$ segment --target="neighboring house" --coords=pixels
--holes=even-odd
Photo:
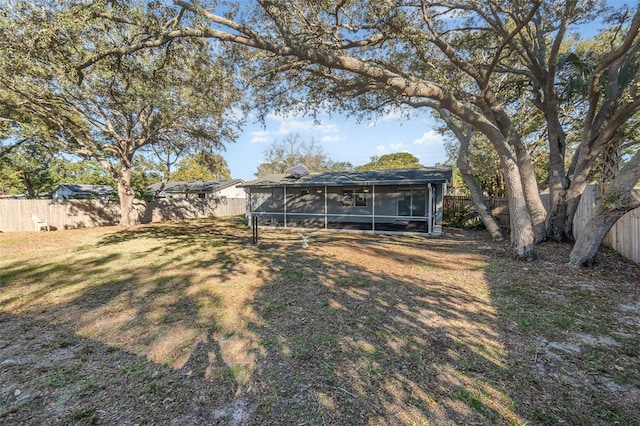
[[[222,198],[246,198],[245,191],[237,186],[245,182],[241,179],[231,179],[229,180],[215,181],[205,180],[185,182],[175,181],[170,181],[166,183],[164,189],[159,193],[159,197],[168,198],[199,198],[203,199]],[[147,193],[154,196],[161,187],[161,183],[157,183],[147,187]]]
[[[424,168],[346,172],[332,172],[271,175],[241,185],[247,192],[247,211],[250,218],[255,217],[260,225],[323,229],[351,229],[386,232],[414,232],[432,235],[441,235],[442,227],[443,198],[451,181],[452,171],[449,167]]]
[[[116,194],[113,187],[108,185],[69,184],[65,183],[63,184],[59,184],[52,192],[51,198],[55,200],[82,199],[107,199]]]

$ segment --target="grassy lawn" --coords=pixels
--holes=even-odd
[[[300,233],[262,230],[259,246],[251,245],[251,234],[238,217],[140,226],[130,230],[101,228],[45,233],[0,233],[0,424],[319,424],[423,425],[494,424],[640,424],[640,267],[603,249],[599,268],[579,272],[566,266],[569,247],[543,243],[538,262],[523,263],[507,258],[508,246],[489,242],[484,233],[450,230],[441,238],[310,233],[308,249],[301,248]]]

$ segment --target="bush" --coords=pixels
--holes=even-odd
[[[485,229],[485,226],[480,217],[477,213],[474,208],[466,207],[466,206],[454,211],[447,211],[443,218],[444,225],[454,228],[469,229]]]

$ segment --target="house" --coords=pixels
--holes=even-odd
[[[168,198],[198,198],[202,199],[221,198],[246,198],[245,191],[237,186],[245,181],[241,179],[230,179],[220,181],[204,180],[184,182],[182,181],[170,181],[166,183],[164,189],[160,192],[159,197]],[[161,183],[157,183],[147,187],[147,193],[154,196],[161,187]]]
[[[109,185],[70,184],[64,183],[58,185],[52,192],[51,198],[55,200],[82,199],[107,199],[114,195],[115,191],[113,187]]]
[[[352,229],[379,232],[413,232],[430,235],[441,235],[442,229],[443,198],[451,181],[452,171],[449,167],[423,168],[345,172],[299,173],[298,167],[289,171],[294,173],[267,176],[241,185],[247,192],[247,211],[250,218],[255,218],[259,225],[279,226],[287,228]]]

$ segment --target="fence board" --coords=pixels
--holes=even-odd
[[[640,263],[640,208],[627,213],[616,222],[605,238],[604,244],[612,248],[625,257],[637,263]]]
[[[119,201],[107,200],[45,200],[5,199],[0,201],[0,232],[34,231],[34,224],[31,218],[33,213],[57,229],[69,229],[100,226],[118,225],[120,215]],[[245,199],[204,200],[198,199],[172,199],[170,200],[161,200],[148,203],[140,202],[140,210],[144,212],[142,222],[190,219],[217,216],[227,216],[245,214]]]
[[[218,216],[231,216],[245,214],[246,208],[246,200],[244,199],[195,199],[180,198],[176,199],[159,199],[148,203],[143,220],[145,223],[152,222],[158,222],[174,220],[182,220]]]

